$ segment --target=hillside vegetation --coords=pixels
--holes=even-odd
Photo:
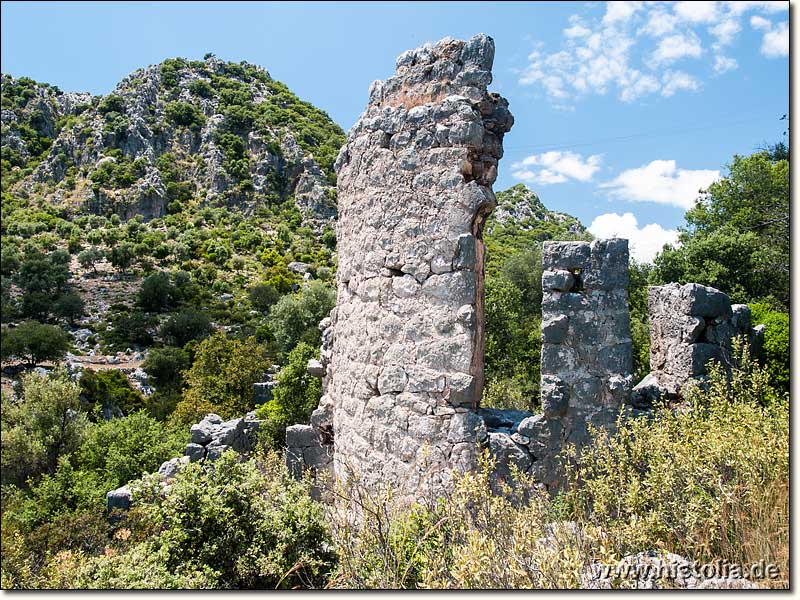
[[[319,381],[306,373],[307,360],[318,357],[319,323],[334,306],[336,190],[332,166],[345,134],[324,112],[301,100],[259,66],[207,57],[201,61],[174,59],[133,72],[106,96],[72,93],[25,78],[2,77],[2,408],[2,586],[6,588],[574,587],[596,585],[591,565],[645,552],[676,553],[703,561],[774,562],[783,574],[766,585],[788,585],[789,150],[781,144],[733,160],[726,176],[701,194],[681,230],[680,246],[664,248],[652,265],[631,264],[631,320],[637,375],[650,370],[646,286],[674,281],[709,284],[752,306],[754,322],[767,324],[764,356],[758,362],[743,353],[731,379],[716,371],[708,391],[695,393],[682,407],[662,407],[648,420],[622,421],[614,437],[599,433],[582,462],[569,455],[571,487],[552,498],[521,477],[516,490],[492,495],[488,481],[489,466],[460,480],[451,496],[410,508],[395,506],[390,494],[369,494],[358,486],[330,491],[357,500],[328,506],[312,498],[310,481],[295,482],[284,469],[281,454],[286,425],[307,421],[321,394]],[[577,218],[548,210],[533,190],[518,185],[497,193],[498,207],[486,223],[486,385],[483,405],[531,410],[538,407],[541,336],[541,242],[548,240],[592,239]],[[264,422],[259,450],[246,458],[227,453],[211,470],[195,462],[178,472],[167,495],[151,474],[164,461],[183,453],[190,425],[211,411],[230,419],[255,409]],[[105,514],[105,492],[136,479],[137,504],[126,515]],[[252,383],[272,381],[272,399],[257,407]]]

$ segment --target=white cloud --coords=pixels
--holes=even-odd
[[[751,10],[757,10],[768,13],[788,12],[788,4],[785,0],[763,1],[733,0],[725,3],[732,14],[740,15]]]
[[[670,97],[680,90],[695,91],[701,87],[700,82],[688,74],[682,71],[666,71],[662,79],[662,87],[661,92],[663,96]]]
[[[776,58],[788,56],[789,52],[789,33],[788,22],[781,22],[773,29],[764,34],[761,49],[761,53],[768,58]]]
[[[607,2],[606,11],[602,22],[607,25],[619,22],[624,22],[631,18],[642,6],[643,2],[639,1],[614,1]]]
[[[725,18],[715,25],[709,28],[708,32],[716,38],[716,47],[726,46],[731,44],[734,40],[736,36],[741,30],[741,26],[737,20],[733,18]]]
[[[718,3],[713,1],[682,1],[676,3],[674,7],[675,14],[682,20],[694,23],[706,23],[713,22],[717,19],[718,11]]]
[[[641,167],[623,171],[614,180],[601,184],[601,188],[608,189],[610,194],[621,199],[636,202],[651,202],[675,206],[687,210],[693,206],[700,190],[705,189],[714,181],[719,179],[719,170],[690,170],[677,168],[676,160],[655,160]]]
[[[719,74],[721,74],[729,71],[738,68],[738,63],[735,59],[728,57],[717,55],[715,58],[714,70]]]
[[[737,68],[738,64],[724,49],[734,43],[741,32],[743,19],[749,19],[752,26],[765,32],[761,49],[763,55],[770,58],[787,56],[788,52],[788,21],[773,27],[763,15],[788,14],[788,3],[784,2],[607,2],[604,16],[590,18],[576,14],[569,18],[570,26],[563,30],[562,47],[549,53],[542,43],[529,55],[527,65],[519,70],[519,84],[538,87],[559,106],[564,107],[585,95],[614,93],[622,102],[631,102],[654,93],[669,97],[679,92],[699,89],[705,77],[723,74]],[[681,60],[682,71],[673,71],[670,66]]]
[[[571,179],[582,182],[588,182],[600,168],[601,155],[593,155],[584,159],[581,155],[573,152],[550,151],[541,154],[528,156],[521,161],[512,164],[512,177],[529,183],[548,184],[562,183]]]
[[[584,37],[591,34],[591,30],[577,23],[569,28],[563,30],[564,35],[568,38],[575,38]]]
[[[629,212],[622,215],[615,213],[607,213],[599,216],[594,219],[588,229],[597,238],[607,238],[616,237],[628,239],[631,256],[639,262],[651,262],[667,243],[674,245],[678,242],[678,231],[665,229],[660,224],[652,223],[639,228],[637,218]]]
[[[664,38],[660,40],[653,55],[653,59],[656,65],[669,64],[686,57],[698,58],[703,51],[699,38],[693,34],[686,35],[682,34],[676,34]]]
[[[750,25],[755,29],[763,31],[767,31],[771,30],[772,26],[771,21],[760,16],[755,15],[750,18]]]

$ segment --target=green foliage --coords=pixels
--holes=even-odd
[[[147,346],[153,343],[153,338],[150,331],[155,324],[155,319],[138,310],[130,312],[118,312],[112,318],[112,331],[103,331],[103,339],[112,349],[124,350],[133,345]]]
[[[745,351],[730,380],[719,366],[712,368],[709,391],[692,393],[690,410],[677,411],[665,406],[650,419],[636,419],[620,422],[617,435],[597,432],[595,442],[584,447],[567,496],[582,518],[603,528],[614,549],[622,555],[660,546],[702,562],[722,557],[734,563],[748,564],[756,560],[781,561],[777,553],[787,537],[784,519],[788,515],[789,399],[776,394],[769,385],[768,372],[750,362]]]
[[[273,305],[277,303],[280,298],[280,294],[276,288],[269,284],[258,284],[249,288],[248,292],[248,296],[253,307],[263,313],[267,313]]]
[[[771,297],[789,307],[789,162],[764,151],[745,157],[735,156],[727,176],[709,186],[686,216],[687,226],[682,229],[680,237],[681,246],[677,248],[667,247],[655,260],[657,279],[664,282],[697,282],[717,288],[729,294],[734,302],[746,302]]]
[[[278,384],[273,391],[273,398],[256,410],[256,417],[265,420],[260,429],[267,445],[275,449],[281,448],[285,442],[285,428],[291,424],[308,422],[312,411],[318,406],[321,395],[321,384],[319,379],[308,374],[307,367],[309,359],[318,358],[318,351],[301,341],[288,355],[286,364],[282,368],[277,378]]]
[[[203,98],[211,98],[214,94],[214,89],[208,81],[204,79],[196,79],[191,82],[189,86],[189,91],[196,96]]]
[[[270,364],[263,347],[252,337],[245,340],[229,339],[221,331],[201,342],[197,347],[193,363],[185,376],[187,387],[183,400],[176,411],[211,404],[217,413],[228,418],[246,413],[254,407],[253,396],[253,384],[261,381]],[[192,414],[192,418],[205,416]]]
[[[633,347],[634,382],[641,381],[650,371],[650,346],[649,317],[647,299],[647,291],[649,282],[653,269],[652,265],[637,262],[631,258],[629,269],[629,283],[628,290],[629,296],[631,336]]]
[[[22,376],[22,400],[15,401],[2,394],[2,425],[2,484],[11,483],[20,486],[25,485],[29,478],[34,478],[43,473],[54,473],[60,458],[79,448],[88,424],[85,413],[81,409],[79,386],[71,382],[64,372],[49,376],[28,373]]]
[[[166,346],[162,348],[155,348],[151,349],[142,365],[143,370],[147,373],[148,377],[156,387],[180,389],[183,378],[183,372],[190,367],[190,356],[180,348]]]
[[[765,324],[763,351],[763,361],[766,369],[770,376],[771,383],[779,390],[788,391],[790,382],[790,336],[789,313],[774,307],[767,303],[751,303],[752,321],[754,325]]]
[[[164,312],[173,306],[176,300],[176,291],[169,274],[163,271],[159,271],[143,279],[138,294],[138,303],[145,311],[152,312]]]
[[[94,371],[90,369],[85,369],[82,374],[79,382],[82,392],[91,411],[97,415],[101,412],[116,416],[120,414],[127,415],[146,407],[146,402],[142,395],[132,387],[125,374],[118,370],[112,370]]]
[[[296,482],[287,475],[278,457],[240,461],[230,452],[214,463],[214,469],[203,469],[198,463],[190,464],[178,473],[168,495],[152,494],[152,520],[162,525],[162,531],[123,555],[96,558],[86,563],[75,583],[77,587],[141,588],[156,585],[167,587],[201,587],[249,589],[308,587],[322,584],[334,561],[321,506],[309,499],[308,483]]]
[[[58,361],[63,358],[70,346],[69,336],[60,327],[42,324],[36,321],[27,321],[14,328],[3,327],[1,346],[2,350],[0,353],[4,361],[14,357],[32,367],[38,364],[49,361]]]
[[[124,242],[113,247],[110,253],[109,259],[112,265],[118,269],[123,273],[125,273],[132,263],[136,255],[133,244],[128,242]]]
[[[140,478],[144,473],[155,472],[164,461],[181,454],[187,440],[185,432],[168,432],[161,423],[141,411],[132,413],[125,417],[99,422],[88,429],[80,448],[77,452],[74,461],[79,469],[95,474],[103,483],[102,490],[115,489],[132,480]]]
[[[74,324],[74,322],[85,314],[85,310],[83,300],[78,294],[72,293],[67,293],[60,296],[53,305],[52,310],[56,316],[66,319],[69,324]]]
[[[298,292],[281,298],[272,308],[270,314],[270,324],[276,340],[282,353],[287,354],[298,342],[303,341],[314,347],[318,346],[320,341],[319,322],[328,315],[335,303],[335,298],[332,290],[320,282],[312,281]]]
[[[103,115],[107,115],[112,112],[117,113],[125,113],[125,101],[120,95],[110,94],[101,100],[98,106],[98,111]]]
[[[192,104],[184,102],[172,102],[167,105],[165,109],[165,115],[168,121],[176,125],[189,128],[193,132],[197,133],[201,130],[205,123],[205,117],[202,112]]]
[[[184,310],[169,318],[160,328],[159,334],[167,345],[182,347],[192,340],[200,340],[204,339],[210,335],[212,330],[209,318],[203,312],[190,308]]]

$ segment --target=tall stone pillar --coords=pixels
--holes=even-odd
[[[613,423],[630,392],[632,380],[632,347],[627,286],[629,281],[628,258],[628,241],[624,239],[608,239],[589,242],[545,242],[543,246],[543,276],[541,386],[542,414],[522,423],[519,428],[530,440],[529,450],[535,457],[534,472],[540,480],[552,487],[557,486],[560,474],[555,457],[564,445],[573,443],[580,447],[589,439],[588,425],[607,426]]]
[[[495,48],[491,37],[479,35],[467,41],[447,39],[400,55],[394,76],[371,85],[368,106],[352,129],[337,161],[339,218],[338,223],[337,305],[333,313],[333,347],[323,403],[315,415],[318,429],[330,418],[334,443],[334,470],[338,480],[355,475],[366,485],[386,484],[402,495],[413,499],[447,484],[451,468],[471,469],[482,421],[475,413],[482,392],[484,335],[483,310],[484,253],[481,237],[484,221],[496,204],[492,188],[502,150],[502,137],[514,123],[505,99],[488,91]]]

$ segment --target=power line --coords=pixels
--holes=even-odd
[[[506,147],[504,151],[524,150],[562,150],[596,145],[606,143],[620,142],[627,141],[639,138],[650,138],[677,135],[727,127],[753,122],[764,119],[764,117],[756,117],[752,118],[728,122],[680,129],[660,130],[656,130],[595,140],[576,142],[561,144],[547,144],[525,145]]]

